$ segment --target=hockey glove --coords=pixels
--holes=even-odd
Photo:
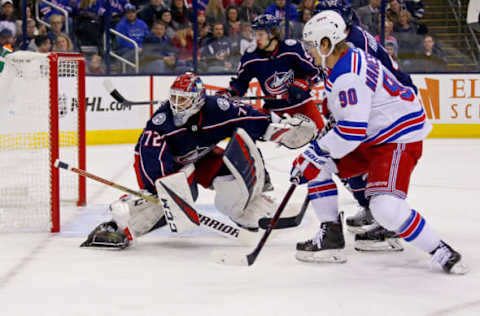
[[[296,104],[301,102],[305,100],[310,97],[311,83],[309,80],[298,79],[294,79],[294,82],[289,86],[288,91],[288,102],[291,104]]]
[[[306,150],[302,153],[294,160],[292,168],[290,173],[292,182],[296,181],[300,184],[306,183],[318,177],[321,171],[324,171],[330,173],[336,173],[337,169],[335,163],[330,156],[329,153],[321,149],[316,141],[312,141]]]
[[[296,149],[302,147],[307,144],[315,138],[317,133],[317,129],[315,123],[309,118],[300,114],[295,114],[293,118],[285,112],[281,118],[275,118],[272,114],[272,121],[274,122],[269,125],[263,137],[265,140],[272,141],[291,149]]]

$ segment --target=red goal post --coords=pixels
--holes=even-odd
[[[44,54],[22,51],[6,56],[5,70],[0,76],[0,88],[7,93],[6,98],[0,101],[0,203],[0,231],[45,231],[58,232],[60,228],[60,208],[84,205],[86,201],[86,183],[84,177],[60,174],[54,163],[57,158],[68,160],[84,170],[86,166],[85,77],[85,59],[82,54],[70,53],[54,53]]]

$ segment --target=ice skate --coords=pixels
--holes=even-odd
[[[375,226],[370,226],[375,223],[374,219],[369,208],[360,207],[357,213],[353,215],[346,218],[347,230],[352,233],[357,234],[364,233]]]
[[[330,263],[345,263],[347,260],[343,253],[343,250],[345,246],[345,242],[343,232],[342,222],[341,221],[342,217],[340,214],[339,216],[338,222],[325,222],[320,225],[320,231],[311,239],[304,242],[299,242],[296,247],[297,251],[295,256],[297,260],[307,262],[315,262],[319,263],[323,262]]]
[[[461,255],[447,244],[445,242],[441,241],[438,247],[430,253],[432,256],[431,260],[432,264],[438,263],[446,273],[453,274],[464,274],[469,273],[470,269],[467,265],[463,263]]]
[[[383,252],[390,252],[403,251],[403,247],[400,242],[400,238],[398,236],[394,231],[390,231],[384,228],[377,224],[373,224],[373,227],[363,233],[357,233],[355,236],[355,243],[354,248],[358,251]]]
[[[123,249],[129,246],[129,241],[126,235],[122,231],[118,231],[118,227],[116,223],[112,221],[106,222],[99,225],[91,232],[87,238],[87,240],[82,243],[79,247],[95,247],[116,248]]]

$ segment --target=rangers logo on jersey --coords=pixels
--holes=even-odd
[[[287,72],[276,72],[265,81],[265,87],[269,94],[274,95],[278,95],[286,93],[288,88],[293,82],[294,78],[294,73],[292,69]]]

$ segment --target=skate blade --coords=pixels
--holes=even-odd
[[[375,222],[374,224],[359,226],[350,226],[346,225],[347,229],[350,233],[357,234],[363,234],[376,226]]]
[[[343,253],[343,249],[341,250],[333,249],[335,250],[323,250],[315,252],[305,251],[297,251],[295,257],[298,260],[303,262],[320,263],[345,263],[347,260]]]
[[[404,249],[400,242],[397,238],[390,238],[384,241],[355,241],[354,249],[358,251],[371,252],[396,252],[403,251]]]
[[[453,265],[453,266],[449,272],[449,274],[462,275],[467,273],[470,271],[470,267],[465,264],[461,261],[460,261]]]

